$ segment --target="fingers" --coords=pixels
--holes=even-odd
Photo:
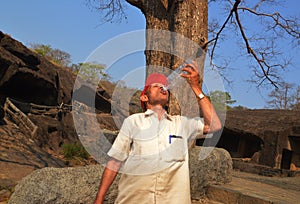
[[[192,63],[186,64],[184,68],[182,68],[182,71],[185,71],[185,73],[182,73],[181,76],[185,78],[191,77],[197,75],[198,75],[198,66],[196,62],[194,61],[190,62]]]
[[[192,61],[191,63],[187,64],[186,63],[186,67],[188,67],[197,72],[198,74],[198,65],[196,61]]]
[[[198,66],[196,62],[195,61],[191,61],[193,62],[186,64],[184,68],[183,67],[182,71],[186,71],[180,75],[182,76],[182,77],[187,79],[188,83],[191,84],[198,84],[199,78]]]

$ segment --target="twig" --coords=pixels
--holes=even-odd
[[[217,33],[215,38],[212,39],[206,43],[205,43],[203,47],[205,47],[212,42],[215,41],[213,46],[212,51],[211,59],[213,58],[214,52],[217,42],[219,38],[219,36],[223,30],[226,26],[226,25],[232,16],[235,10],[237,10],[238,6],[241,1],[242,0],[236,0],[235,4],[234,4],[232,9],[231,10],[231,11],[227,18],[223,24],[221,28]]]
[[[280,13],[276,12],[272,14],[262,13],[260,13],[256,11],[246,7],[239,7],[238,9],[240,10],[247,11],[258,16],[262,16],[272,18],[275,24],[272,28],[273,29],[277,27],[278,26],[282,28],[284,30],[290,35],[295,38],[300,38],[300,34],[299,30],[298,26],[296,22],[296,20],[290,20],[283,17]],[[297,28],[298,28],[298,29],[294,29],[294,27]]]
[[[246,46],[248,53],[252,55],[258,63],[266,79],[273,85],[277,88],[279,88],[278,87],[274,81],[269,77],[269,71],[271,67],[266,63],[264,59],[260,59],[250,46],[247,38],[244,31],[241,23],[239,17],[237,10],[234,11],[236,18],[236,20],[238,24],[239,28],[243,38],[246,45]],[[267,70],[265,70],[264,65],[267,67]]]

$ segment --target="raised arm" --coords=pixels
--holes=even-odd
[[[205,134],[215,132],[221,129],[221,123],[219,118],[213,106],[210,101],[207,97],[203,95],[202,89],[199,85],[199,77],[198,66],[197,64],[194,60],[192,63],[185,65],[187,66],[181,70],[188,72],[186,73],[188,74],[181,74],[181,76],[187,79],[193,91],[197,97],[198,101],[198,103],[203,113],[204,123],[204,128],[203,133]]]
[[[121,165],[121,161],[111,158],[107,163],[107,165],[104,170],[99,188],[94,204],[102,204],[104,200],[106,194],[109,188],[113,182],[116,176]]]

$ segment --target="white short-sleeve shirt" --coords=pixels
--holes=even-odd
[[[162,119],[158,120],[157,114],[149,109],[144,113],[134,114],[125,119],[118,135],[116,139],[108,153],[109,156],[124,162],[120,170],[122,174],[119,183],[119,195],[115,203],[190,203],[190,190],[188,161],[188,150],[189,142],[196,137],[203,134],[204,123],[202,118],[189,118],[182,116],[171,116],[165,113]]]

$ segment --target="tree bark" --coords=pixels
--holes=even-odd
[[[186,58],[190,57],[194,59],[198,48],[204,46],[208,39],[208,0],[127,0],[127,2],[141,10],[146,19],[146,48],[145,52],[147,69],[147,75],[158,71],[169,74],[171,70],[176,69]],[[196,60],[199,64],[200,82],[203,79],[204,57],[202,57]],[[190,92],[189,94],[181,97],[187,98],[194,97]],[[187,39],[177,38],[178,34],[183,36]]]

